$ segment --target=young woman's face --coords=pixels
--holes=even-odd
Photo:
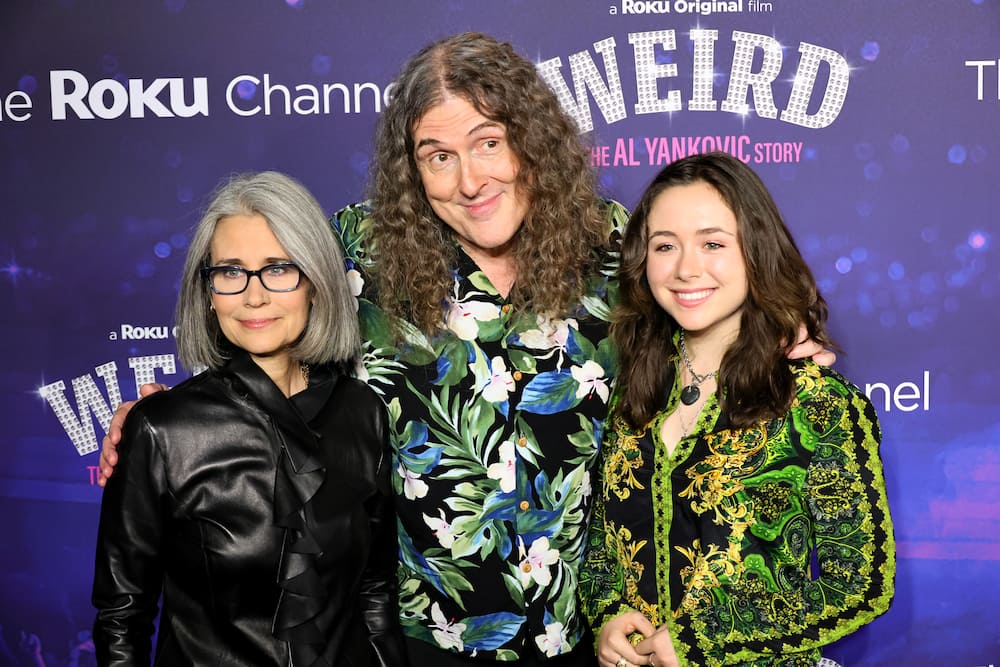
[[[432,209],[443,222],[451,228],[466,251],[474,260],[483,255],[495,257],[508,255],[512,249],[512,242],[528,211],[529,203],[517,185],[519,163],[507,139],[506,127],[484,116],[468,101],[460,97],[448,96],[441,103],[430,108],[413,127],[414,156],[425,192]]]
[[[276,292],[265,289],[259,276],[250,277],[247,288],[240,293],[227,295],[213,293],[211,299],[222,331],[227,340],[250,353],[259,363],[263,358],[284,356],[291,345],[298,340],[307,323],[310,309],[309,282],[305,276],[301,276],[298,288],[288,292]],[[288,255],[274,235],[265,219],[257,214],[228,216],[218,220],[211,242],[211,266],[227,265],[256,271],[265,266],[291,262]],[[265,279],[271,287],[284,287],[283,268],[274,267]],[[238,273],[233,273],[234,279],[240,277]]]
[[[705,182],[670,187],[655,198],[647,220],[646,276],[655,300],[692,336],[709,337],[728,345],[738,335],[741,311],[748,294],[747,274],[739,239],[737,221],[734,214],[716,190]]]

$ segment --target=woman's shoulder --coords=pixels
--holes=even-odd
[[[187,413],[198,408],[209,408],[225,401],[226,392],[221,391],[222,378],[216,371],[206,370],[194,375],[167,390],[157,392],[139,400],[129,413],[129,417],[141,417],[147,420],[158,421],[172,418],[178,414]]]
[[[176,462],[188,461],[202,449],[209,430],[220,423],[240,423],[246,417],[245,407],[236,400],[215,372],[203,371],[167,390],[157,392],[138,401],[128,413],[123,426],[122,451],[157,450],[167,459]]]
[[[800,398],[812,395],[835,395],[847,398],[859,396],[867,400],[862,390],[851,381],[832,367],[818,364],[810,359],[789,360],[789,362],[796,384],[797,392]]]
[[[345,461],[368,462],[358,464],[358,470],[375,470],[388,453],[390,444],[388,411],[380,396],[364,382],[353,377],[341,376],[337,380],[325,407],[309,425],[321,438],[321,443],[327,457],[341,463]]]
[[[371,408],[380,409],[384,409],[384,404],[382,399],[376,391],[367,383],[351,375],[342,375],[338,380],[335,390],[340,400],[346,399],[352,401],[359,406],[366,406]]]
[[[789,361],[795,379],[796,387],[796,395],[792,409],[811,421],[840,422],[846,415],[852,423],[863,422],[872,423],[877,430],[878,419],[872,403],[864,392],[846,377],[831,367],[818,365],[810,359]]]
[[[206,370],[165,391],[157,392],[138,401],[126,418],[126,429],[134,433],[143,430],[162,435],[184,433],[190,430],[203,431],[206,425],[229,419],[236,423],[256,420],[248,415],[247,410],[263,413],[267,410],[252,400],[246,400],[247,390],[232,376],[218,370]],[[366,434],[381,433],[387,425],[386,408],[380,396],[363,381],[347,375],[339,375],[318,423],[323,431],[356,429]]]
[[[324,430],[335,429],[359,429],[367,433],[381,433],[386,427],[388,420],[387,409],[383,400],[375,390],[363,381],[349,375],[339,375],[328,401],[328,406],[323,412],[322,422]]]

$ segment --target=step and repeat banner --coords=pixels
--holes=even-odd
[[[751,165],[770,187],[830,305],[833,335],[845,350],[836,365],[874,400],[884,427],[883,454],[898,545],[897,594],[891,612],[826,652],[846,667],[877,665],[972,667],[1000,665],[1000,364],[996,347],[1000,300],[1000,4],[995,0],[836,2],[829,0],[456,0],[325,2],[317,0],[267,0],[257,2],[16,0],[0,3],[0,331],[0,424],[0,665],[92,665],[90,589],[101,489],[95,484],[99,445],[113,410],[148,381],[176,384],[184,375],[175,358],[172,318],[178,278],[190,233],[209,192],[229,173],[276,168],[302,179],[329,212],[364,197],[375,123],[391,96],[391,82],[401,63],[431,40],[466,29],[495,34],[534,62],[590,143],[603,193],[631,206],[659,167],[690,153],[724,149]]]

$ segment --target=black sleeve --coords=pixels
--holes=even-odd
[[[396,570],[398,565],[397,527],[394,500],[390,477],[392,467],[385,408],[379,400],[376,432],[381,452],[376,472],[377,492],[369,504],[369,524],[372,541],[369,559],[362,575],[360,594],[361,610],[364,622],[369,634],[369,640],[374,649],[381,667],[395,667],[408,665],[399,619]]]
[[[163,532],[163,505],[168,494],[164,468],[155,439],[146,420],[139,415],[130,415],[126,422],[119,450],[119,463],[103,494],[98,535],[92,601],[97,610],[93,636],[98,664],[104,665],[149,665],[157,605],[162,585],[161,543]]]

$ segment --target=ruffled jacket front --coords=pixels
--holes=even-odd
[[[239,352],[223,368],[202,373],[170,390],[144,399],[129,413],[119,454],[119,464],[103,495],[92,601],[98,609],[94,637],[99,663],[109,665],[148,664],[158,600],[163,595],[155,664],[396,666],[406,664],[398,622],[395,580],[397,553],[385,408],[379,398],[362,383],[328,368],[314,368],[309,388],[288,400],[245,353]]]

